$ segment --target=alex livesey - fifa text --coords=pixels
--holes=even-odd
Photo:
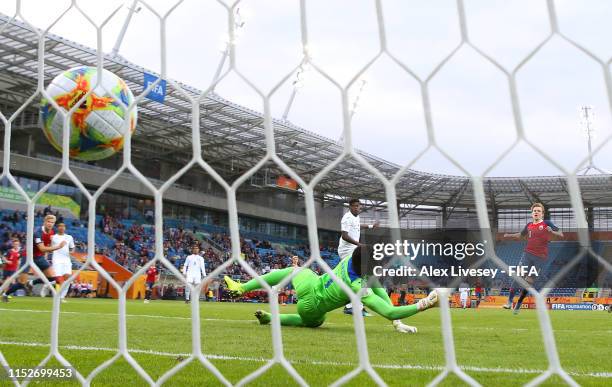
[[[402,266],[393,268],[386,268],[381,265],[377,265],[372,268],[372,273],[378,277],[410,277],[414,278],[423,277],[439,277],[480,278],[484,277],[492,279],[496,279],[499,274],[508,274],[509,276],[528,277],[538,277],[539,275],[537,268],[532,266],[508,266],[508,270],[483,268],[464,268],[461,266],[452,266],[448,268],[439,268],[429,265],[418,268],[406,266]]]

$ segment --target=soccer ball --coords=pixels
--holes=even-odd
[[[100,160],[111,156],[122,149],[124,140],[124,119],[126,112],[120,104],[119,99],[126,107],[135,99],[131,91],[123,80],[109,71],[103,70],[101,83],[81,104],[70,117],[70,132],[69,153],[70,157],[80,160],[87,161]],[[70,110],[98,82],[98,71],[96,67],[81,66],[70,69],[55,77],[46,90],[56,103],[66,111]],[[48,100],[43,98],[41,102],[41,117],[43,133],[55,149],[62,152],[62,138],[63,118]],[[136,127],[137,113],[135,106],[131,111],[129,121],[129,128],[133,134]]]

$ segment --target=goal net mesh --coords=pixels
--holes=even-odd
[[[8,179],[13,187],[18,190],[27,204],[27,258],[38,277],[46,281],[45,276],[33,263],[33,236],[36,202],[62,175],[70,179],[88,200],[88,219],[87,260],[83,266],[96,269],[119,292],[118,343],[117,353],[86,376],[76,371],[76,376],[82,385],[89,385],[96,376],[120,358],[125,359],[144,380],[152,385],[159,385],[171,379],[179,370],[192,362],[199,362],[225,385],[232,385],[201,350],[200,308],[197,302],[191,303],[192,333],[192,354],[155,381],[130,354],[127,341],[126,290],[152,265],[160,263],[179,278],[184,278],[163,253],[163,201],[165,193],[190,168],[201,167],[226,190],[231,244],[231,257],[214,271],[208,274],[208,278],[217,277],[229,266],[238,263],[252,277],[259,278],[255,270],[242,259],[236,195],[238,187],[265,165],[272,162],[299,184],[304,197],[311,255],[302,268],[317,264],[332,276],[350,297],[356,311],[361,307],[360,298],[336,277],[320,255],[315,206],[315,186],[346,158],[353,158],[380,181],[385,190],[387,203],[397,203],[396,183],[418,161],[418,157],[402,168],[389,180],[353,148],[353,134],[351,125],[352,107],[349,90],[380,57],[386,56],[418,83],[429,142],[428,148],[436,149],[450,162],[469,176],[473,189],[479,225],[485,235],[492,227],[488,214],[483,178],[521,141],[544,157],[564,174],[578,230],[588,230],[576,171],[568,170],[525,136],[515,76],[554,36],[564,40],[602,68],[608,100],[612,108],[612,81],[608,68],[610,64],[564,34],[558,25],[554,0],[546,1],[550,33],[513,68],[507,69],[470,40],[463,1],[457,0],[457,16],[460,28],[460,42],[433,69],[426,77],[420,77],[388,48],[385,24],[384,1],[374,0],[378,32],[379,51],[346,85],[342,85],[322,69],[309,54],[308,18],[316,16],[307,14],[308,0],[301,0],[299,18],[303,56],[290,74],[279,74],[280,82],[269,91],[262,90],[241,73],[235,59],[238,48],[235,44],[237,9],[241,2],[229,4],[219,1],[227,14],[229,42],[226,67],[214,77],[214,83],[197,98],[184,94],[192,105],[192,131],[193,157],[191,161],[159,187],[155,187],[131,162],[131,134],[126,130],[122,167],[108,180],[101,183],[95,192],[90,193],[71,170],[67,146],[69,138],[68,119],[73,112],[60,109],[64,117],[62,169],[33,197],[28,196],[11,172],[11,129],[20,113],[35,100],[46,96],[44,81],[45,48],[43,43],[36,54],[39,81],[37,92],[16,112],[9,116],[0,113],[5,129],[2,178]],[[474,175],[469,172],[437,143],[429,95],[430,83],[461,48],[467,46],[491,64],[505,77],[509,86],[507,98],[511,104],[517,141],[509,146],[482,175]],[[343,153],[307,183],[277,155],[270,100],[281,86],[292,81],[305,64],[328,80],[342,94]],[[262,98],[266,146],[266,156],[231,184],[225,181],[202,157],[199,116],[200,103],[230,72],[236,75]],[[120,285],[94,260],[96,200],[122,173],[128,171],[153,193],[155,205],[155,257],[134,274],[125,284]],[[255,380],[274,365],[281,365],[299,385],[308,385],[284,355],[279,314],[278,292],[294,277],[296,272],[274,288],[260,281],[268,295],[272,321],[271,325],[273,357],[261,367],[236,383],[243,385]],[[562,367],[545,299],[550,288],[533,294],[549,367],[528,384],[537,386],[555,374],[571,385],[578,385]],[[480,385],[457,361],[447,292],[441,291],[440,311],[445,363],[440,372],[429,384],[438,385],[452,373],[469,385]],[[357,368],[335,380],[334,385],[343,385],[364,371],[377,385],[386,385],[373,366],[369,355],[363,317],[357,312],[353,317],[358,356]],[[38,366],[42,367],[54,358],[66,367],[72,366],[63,356],[58,343],[60,308],[59,293],[53,290],[53,304],[50,335],[50,352]],[[137,4],[150,10],[159,20],[161,43],[161,77],[181,93],[181,86],[167,77],[166,65],[165,22],[181,2],[165,13],[159,13],[145,1],[139,0]],[[389,227],[399,229],[400,223],[397,207],[392,205],[387,208]],[[9,22],[1,26],[0,33],[14,22],[28,20],[20,14],[20,4],[17,0],[17,12]],[[138,105],[157,82],[138,95],[132,105],[122,107],[127,111]],[[105,58],[99,42],[97,49],[97,66],[101,69]],[[590,246],[588,233],[578,233],[581,246]],[[30,26],[42,43],[47,32]],[[98,41],[102,41],[103,25],[96,25]],[[0,363],[5,367],[11,366],[0,351]],[[612,268],[604,259],[597,257],[609,272]],[[598,152],[608,141],[608,137],[593,151]],[[71,7],[82,13],[74,1]],[[493,240],[490,233],[482,238]],[[192,287],[192,292],[201,290]]]

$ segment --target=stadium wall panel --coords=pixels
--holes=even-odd
[[[227,200],[223,197],[218,197],[197,192],[173,187],[169,189],[164,196],[165,200],[192,206],[197,205],[202,207],[216,210],[227,211]],[[238,204],[239,214],[273,221],[303,226],[307,226],[306,216],[276,209],[239,201]],[[16,154],[11,154],[11,172],[50,179],[57,173],[58,164],[51,161],[28,157]],[[147,189],[135,179],[120,176],[109,186],[109,191],[121,192],[134,195],[145,196],[151,196]],[[81,181],[85,186],[96,187],[109,178],[111,174],[96,170],[77,167],[71,167],[81,177]],[[317,211],[317,225],[319,229],[339,231],[340,219],[335,210],[328,214],[323,208]],[[4,153],[0,152],[0,161]]]

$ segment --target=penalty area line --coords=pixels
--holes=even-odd
[[[191,320],[191,317],[174,316],[139,314],[126,314],[125,316],[129,318],[147,318],[164,319],[187,320]],[[217,322],[226,322],[250,324],[258,324],[255,319],[237,319],[215,318],[200,318],[200,321]],[[60,311],[60,314],[79,315],[119,316],[119,313],[86,312],[67,311]],[[51,310],[28,309],[14,308],[0,308],[0,311],[30,313],[52,313]],[[479,330],[491,331],[508,330],[515,332],[525,332],[530,330],[526,328],[515,328],[493,327],[478,327]],[[335,322],[325,321],[325,325],[340,326],[355,326],[351,323]],[[574,329],[553,329],[554,332],[583,332],[582,330]],[[471,331],[475,328],[469,327],[460,326],[452,328],[456,330],[469,330]],[[597,333],[612,334],[612,330],[606,330],[604,331],[600,331]]]
[[[191,317],[171,316],[156,315],[140,314],[127,314],[124,316],[131,318],[147,318],[168,319],[187,320],[191,320]],[[52,310],[40,310],[12,308],[0,308],[0,311],[16,312],[31,313],[52,313]],[[67,311],[60,311],[60,314],[94,315],[113,316],[119,316],[118,313],[85,312]],[[244,319],[229,319],[207,318],[201,318],[200,321],[211,321],[234,322],[241,322],[252,323],[257,321],[252,319],[248,320]]]
[[[545,372],[545,370],[531,369],[493,368],[471,366],[459,366],[463,371],[490,373],[525,374],[536,374]],[[383,369],[416,370],[439,371],[444,369],[444,366],[421,365],[416,365],[372,364],[372,367]],[[214,354],[202,354],[209,359],[254,362],[268,362],[271,360],[265,358],[243,357]],[[128,353],[173,357],[188,357],[192,355],[191,353],[175,353],[159,351],[138,349],[128,349]],[[358,365],[356,363],[344,362],[311,361],[293,360],[289,360],[290,363],[295,365],[304,364],[322,366],[342,366],[353,367]],[[69,350],[86,351],[118,352],[118,348],[66,345],[62,345],[58,348]],[[34,347],[48,347],[51,345],[46,343],[28,342],[0,341],[0,345]],[[612,372],[594,372],[588,373],[568,372],[570,376],[604,378],[612,378]]]

